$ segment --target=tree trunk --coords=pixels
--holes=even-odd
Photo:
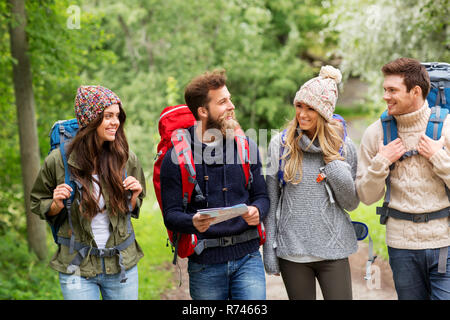
[[[138,72],[137,59],[137,52],[133,44],[133,41],[131,33],[125,21],[121,15],[119,13],[118,17],[119,23],[121,26],[125,36],[126,45],[128,49],[130,55],[130,59],[134,70]]]
[[[30,193],[40,167],[40,160],[34,98],[32,84],[32,80],[30,60],[27,54],[28,46],[25,29],[26,25],[25,0],[9,0],[11,6],[12,20],[9,27],[11,47],[11,55],[18,62],[13,64],[13,77],[19,132],[20,141],[21,163],[27,226],[27,236],[29,249],[33,250],[41,261],[47,257],[46,233],[46,224],[36,215],[30,212]]]

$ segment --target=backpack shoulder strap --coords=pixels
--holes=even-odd
[[[70,228],[71,232],[70,236],[69,253],[72,254],[74,250],[75,240],[75,234],[72,221],[71,208],[75,195],[75,190],[81,193],[81,189],[81,185],[76,184],[70,172],[67,159],[65,147],[66,147],[65,142],[64,134],[61,134],[60,139],[61,137],[60,145],[59,147],[63,162],[65,171],[65,183],[71,186],[72,190],[71,194],[69,198],[63,201],[67,210],[68,221]],[[80,193],[80,197],[79,201],[81,201],[81,195]],[[58,237],[57,239],[57,243],[59,243]]]
[[[278,176],[279,183],[280,187],[283,187],[286,183],[284,180],[284,170],[282,157],[284,153],[284,145],[286,140],[287,130],[288,129],[284,129],[281,134],[280,139],[279,157]]]
[[[49,138],[50,136],[50,149],[49,153],[56,148],[58,148],[60,152],[65,174],[64,183],[68,185],[72,188],[72,191],[69,198],[62,200],[67,212],[59,214],[59,218],[54,223],[50,225],[55,242],[58,243],[58,233],[59,229],[67,217],[71,230],[71,246],[70,251],[73,252],[73,245],[75,237],[73,230],[71,216],[71,206],[74,199],[77,186],[71,174],[66,153],[67,142],[71,140],[75,136],[78,129],[77,119],[72,119],[70,120],[60,120],[54,123],[50,131]]]
[[[191,200],[191,196],[195,187],[196,183],[196,174],[192,151],[190,141],[190,135],[188,130],[182,128],[174,131],[171,137],[171,141],[174,148],[177,158],[181,173],[182,183],[182,189],[183,205],[186,210],[187,205]]]
[[[431,108],[431,112],[429,120],[426,128],[426,132],[425,132],[427,136],[434,140],[439,140],[441,137],[443,125],[446,118],[449,113],[449,110],[445,108],[441,108],[440,106],[435,106]],[[444,184],[446,192],[448,198],[450,202],[450,191],[446,184]]]
[[[388,110],[384,111],[380,117],[383,129],[383,141],[384,145],[386,145],[392,141],[396,139],[397,139],[398,135],[396,121],[394,117],[390,115],[388,115]]]
[[[395,118],[393,116],[389,115],[387,110],[385,110],[380,117],[381,122],[383,131],[383,144],[386,145],[398,137],[397,127]],[[376,211],[377,215],[380,215],[380,224],[386,224],[387,217],[388,207],[390,200],[391,193],[390,176],[390,170],[389,173],[385,180],[386,188],[385,195],[382,207],[377,207]],[[394,168],[395,164],[393,163],[388,169],[391,170]]]
[[[347,137],[347,124],[345,120],[341,115],[337,114],[333,114],[332,118],[335,120],[339,121],[341,123],[343,130],[343,143],[339,150],[339,154],[343,157],[344,147]]]
[[[245,186],[250,189],[253,178],[252,173],[250,169],[250,153],[249,142],[242,129],[238,128],[235,132],[235,140],[237,145],[238,155],[243,168],[245,179]]]
[[[74,184],[73,181],[68,164],[65,147],[66,147],[64,141],[62,141],[59,148],[60,148],[60,151],[64,167],[65,173],[65,183],[69,185],[74,189],[73,187]],[[74,190],[73,190],[71,194],[71,195],[70,199],[73,200],[74,194]]]
[[[70,141],[74,136],[73,128],[74,124],[77,126],[76,119],[69,120],[61,120],[56,122],[53,126],[51,132],[54,130],[57,131],[56,135],[59,135],[59,147],[64,167],[65,173],[65,183],[71,186],[73,190],[71,194],[70,201],[74,201],[73,200],[75,193],[75,185],[68,165],[68,161],[66,153],[66,141]],[[68,128],[66,131],[64,124],[67,124]]]
[[[437,140],[439,140],[441,136],[444,121],[445,121],[447,115],[448,115],[449,111],[448,109],[439,107],[440,106],[435,106],[431,108],[431,112],[429,120],[427,126],[426,131],[426,135],[432,139]]]
[[[343,140],[344,140],[344,142],[347,137],[347,124],[345,120],[341,115],[337,114],[333,114],[332,118],[335,120],[339,121],[342,125],[344,131],[344,135]]]

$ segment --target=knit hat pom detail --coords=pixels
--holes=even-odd
[[[342,79],[342,75],[339,69],[337,69],[329,65],[321,67],[321,69],[319,75],[319,77],[324,78],[329,78],[334,80],[336,84],[339,84],[340,83]]]

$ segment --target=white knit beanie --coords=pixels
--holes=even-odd
[[[341,83],[342,75],[338,69],[328,65],[322,67],[320,71],[319,76],[311,79],[301,86],[294,99],[294,105],[298,102],[304,103],[316,110],[327,121],[331,120],[333,115],[338,97],[338,91],[337,84]]]

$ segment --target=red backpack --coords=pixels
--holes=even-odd
[[[188,106],[184,105],[168,106],[161,112],[158,126],[161,139],[157,148],[157,157],[154,165],[153,178],[153,183],[157,199],[162,212],[162,207],[160,177],[161,164],[168,150],[173,146],[176,152],[178,161],[180,167],[182,180],[182,194],[184,210],[191,200],[191,196],[195,188],[198,197],[203,197],[201,190],[197,183],[194,160],[191,148],[189,132],[186,129],[194,125],[196,121]],[[194,234],[187,234],[177,233],[167,229],[169,240],[174,250],[174,258],[173,263],[176,264],[176,257],[184,258],[192,255],[197,244],[197,236]],[[250,189],[251,179],[250,163],[249,161],[250,151],[248,141],[243,131],[239,128],[234,136],[238,147],[238,152],[243,168],[246,181],[246,187]],[[264,226],[261,222],[258,226],[258,230],[260,237],[260,245],[264,244],[266,237]]]

